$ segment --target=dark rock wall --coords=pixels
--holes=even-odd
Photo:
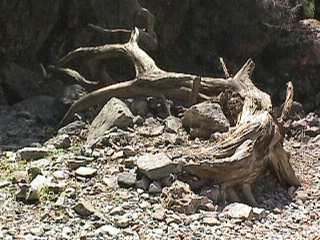
[[[297,100],[302,102],[309,111],[320,107],[320,86],[317,82],[319,73],[319,35],[320,23],[315,21],[301,21],[305,16],[301,6],[302,0],[241,0],[140,0],[141,5],[149,9],[156,16],[156,30],[159,40],[159,50],[150,53],[159,65],[169,70],[199,73],[206,75],[223,75],[218,58],[223,57],[230,71],[234,73],[251,56],[256,62],[255,80],[265,89],[271,93],[275,101],[282,101],[286,82],[290,80],[295,83]],[[107,28],[132,27],[133,11],[137,6],[134,0],[45,0],[41,1],[35,0],[22,1],[16,0],[2,0],[0,4],[0,71],[0,104],[13,104],[29,97],[41,94],[55,95],[54,91],[47,91],[54,88],[57,93],[62,90],[65,83],[60,79],[46,80],[41,77],[40,62],[44,65],[53,64],[62,56],[72,49],[82,46],[91,46],[108,42],[124,41],[127,36],[101,36],[88,28],[87,23],[94,23]]]

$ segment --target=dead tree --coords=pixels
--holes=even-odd
[[[254,68],[253,60],[248,60],[235,76],[229,79],[205,77],[182,73],[168,72],[159,68],[148,54],[138,46],[138,40],[141,32],[136,28],[132,33],[129,41],[124,44],[108,44],[96,47],[79,48],[63,57],[57,67],[65,67],[73,61],[84,60],[93,71],[100,65],[94,65],[100,60],[117,56],[129,59],[133,63],[136,73],[134,79],[103,87],[86,95],[73,104],[63,118],[62,123],[68,122],[76,112],[85,110],[92,106],[106,103],[111,97],[152,96],[157,96],[175,100],[182,100],[190,104],[220,96],[225,101],[221,101],[222,107],[232,112],[236,125],[230,129],[225,138],[210,148],[186,151],[193,160],[182,165],[182,173],[197,176],[201,183],[208,182],[221,185],[230,198],[237,200],[239,196],[235,189],[240,186],[243,194],[252,204],[256,203],[251,191],[251,185],[270,168],[273,170],[279,182],[286,186],[298,186],[299,182],[289,162],[289,155],[283,148],[284,133],[283,128],[283,121],[292,104],[293,92],[292,84],[288,83],[287,96],[282,115],[279,119],[273,116],[270,96],[256,87],[252,82],[250,78]],[[236,106],[237,111],[228,108],[228,99],[237,98],[240,106]],[[79,74],[71,72],[88,84],[87,80]]]

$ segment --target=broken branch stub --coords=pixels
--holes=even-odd
[[[289,162],[289,156],[282,147],[283,134],[281,122],[277,121],[272,115],[272,105],[270,96],[256,87],[251,80],[251,76],[254,69],[254,63],[250,58],[233,78],[225,79],[220,78],[202,77],[190,74],[168,72],[160,69],[146,52],[140,48],[137,42],[139,38],[139,29],[135,28],[128,42],[124,44],[113,44],[90,48],[80,48],[70,53],[60,61],[60,66],[65,64],[74,59],[85,58],[89,62],[94,62],[94,60],[112,57],[116,55],[130,59],[135,67],[136,74],[134,79],[101,88],[83,97],[73,104],[63,119],[62,123],[69,121],[76,112],[85,110],[92,106],[105,103],[112,97],[151,96],[165,97],[174,100],[184,100],[186,104],[209,99],[228,92],[232,95],[240,96],[236,105],[241,110],[234,114],[235,120],[235,127],[228,131],[225,138],[209,148],[203,148],[186,150],[185,155],[194,160],[182,165],[182,174],[187,175],[197,176],[200,182],[206,184],[220,184],[225,192],[234,198],[239,199],[234,187],[241,186],[242,192],[248,201],[255,205],[255,200],[251,191],[251,186],[259,176],[264,175],[271,165],[279,182],[285,185],[299,186],[299,182]],[[227,108],[229,98],[227,94],[225,100],[221,102],[223,109]],[[288,97],[285,106],[290,106],[290,97]]]

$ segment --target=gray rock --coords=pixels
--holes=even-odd
[[[162,153],[157,153],[159,154],[146,154],[138,158],[137,163],[138,170],[149,178],[155,180],[163,178],[170,175],[170,173],[174,173],[177,172],[177,164],[174,163],[166,154]]]
[[[29,147],[25,147],[25,148],[18,150],[17,154],[17,158],[21,160],[27,160],[25,161],[35,160],[46,157],[49,153],[50,152],[49,150],[45,148]]]
[[[204,102],[199,104],[194,105],[189,109],[185,113],[182,122],[184,127],[191,130],[192,137],[208,138],[215,132],[224,132],[228,130],[230,126],[228,119],[225,116],[219,104],[215,103],[208,102]]]
[[[169,116],[165,121],[166,129],[167,132],[176,133],[177,133],[180,128],[182,128],[182,123],[181,119],[173,116]]]
[[[97,172],[97,170],[93,168],[89,167],[79,167],[75,172],[77,176],[83,177],[87,177],[89,178],[95,176]]]
[[[88,217],[94,214],[95,212],[95,210],[93,206],[88,202],[84,200],[80,200],[73,208],[76,213],[82,217]]]
[[[131,146],[127,146],[122,149],[122,150],[125,157],[131,157],[136,155],[137,153],[133,147]]]
[[[58,148],[66,149],[70,147],[71,145],[71,140],[69,135],[67,134],[61,134],[57,136],[56,137],[51,139],[47,142],[46,141],[46,145],[53,145],[55,148],[60,149]]]
[[[252,215],[252,207],[242,203],[231,203],[223,209],[223,213],[228,217],[230,218],[241,219],[247,219],[251,217]]]
[[[118,180],[118,185],[121,187],[127,188],[135,186],[136,182],[136,175],[132,173],[128,172],[122,172],[124,173],[119,173],[118,175],[117,182]]]
[[[124,102],[116,98],[112,98],[103,108],[98,115],[94,120],[91,125],[88,135],[86,145],[91,146],[97,142],[97,139],[99,139],[105,134],[107,130],[111,129],[113,127],[117,127],[123,129],[125,129],[133,124],[133,120],[134,116]]]

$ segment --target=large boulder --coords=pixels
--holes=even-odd
[[[186,111],[182,120],[183,126],[188,129],[190,129],[190,133],[192,137],[209,138],[213,133],[218,132],[224,132],[229,130],[230,124],[228,120],[225,116],[219,104],[210,102],[204,102],[199,104],[194,105]]]
[[[133,120],[134,116],[124,102],[116,98],[112,98],[102,109],[98,115],[93,121],[90,127],[87,139],[87,146],[91,146],[97,142],[107,131],[113,127],[117,127],[121,129],[125,129],[133,124]]]

